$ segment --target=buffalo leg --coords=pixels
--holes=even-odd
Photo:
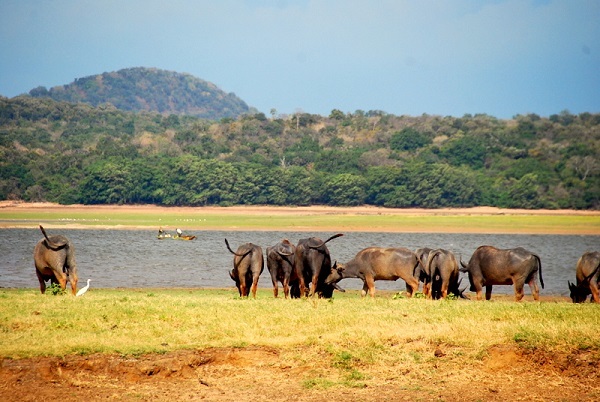
[[[306,295],[306,284],[303,276],[301,276],[300,279],[299,289],[300,291],[300,297]]]
[[[45,281],[41,273],[36,268],[36,274],[38,278],[40,284],[40,288],[41,294],[44,294],[46,289],[46,286]]]
[[[367,294],[369,289],[368,285],[366,281],[364,281],[362,290],[361,291],[361,297],[365,297]]]
[[[283,285],[284,296],[286,299],[289,298],[289,291],[290,293],[289,284],[290,279],[289,275],[284,276]]]
[[[407,294],[410,298],[418,289],[419,283],[418,279],[417,279],[413,277],[408,280],[410,281],[406,281],[406,284]]]
[[[240,280],[239,288],[240,296],[240,297],[244,297],[248,296],[248,291],[246,283],[246,279],[244,275],[242,275],[239,280]]]
[[[600,303],[600,293],[598,285],[598,282],[591,281],[590,284],[590,288],[592,296],[590,300],[591,302]]]
[[[423,294],[427,297],[431,296],[430,295],[430,283],[427,281],[426,280],[423,284]]]
[[[376,296],[375,295],[375,281],[373,277],[369,275],[365,277],[365,285],[367,286],[369,295],[372,297]],[[363,293],[364,291],[364,286],[363,288]]]
[[[290,294],[291,298],[300,298],[301,296],[299,284],[299,281],[293,281],[290,288]]]
[[[492,291],[492,285],[486,285],[486,300],[490,300],[491,299]]]
[[[517,302],[522,300],[524,296],[524,284],[515,282],[514,288],[515,290],[515,299]]]
[[[482,300],[482,289],[477,289],[476,292],[476,299],[478,300]]]
[[[251,290],[254,300],[256,297],[256,295],[258,283],[258,278],[254,278],[251,286]]]
[[[299,283],[300,297],[302,297],[307,294],[306,293],[306,281],[304,275],[304,271],[302,258],[296,258],[296,273],[299,279]]]
[[[534,277],[529,283],[529,286],[533,296],[534,300],[538,301],[539,299],[539,289],[537,283],[537,278]]]
[[[278,283],[276,275],[276,273],[272,271],[271,276],[273,288],[273,294],[276,299],[278,296]]]
[[[311,284],[310,289],[309,297],[313,296],[316,294],[316,290],[318,283],[318,274],[314,274],[316,275],[313,275]]]
[[[55,276],[61,288],[61,290],[65,291],[66,289],[67,284],[67,280],[65,275],[61,273],[57,273],[55,270]]]
[[[77,284],[78,280],[77,277],[73,278],[74,277],[70,277],[69,281],[71,284],[72,294],[75,295],[76,295],[77,289]]]
[[[448,285],[447,283],[443,283],[441,289],[441,297],[445,299],[448,295]]]

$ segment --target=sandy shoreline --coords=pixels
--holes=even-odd
[[[216,206],[186,207],[171,207],[152,205],[83,205],[79,204],[65,205],[44,202],[30,203],[11,201],[0,201],[0,210],[5,211],[13,210],[17,211],[54,210],[89,211],[93,210],[102,211],[116,211],[155,212],[166,211],[173,212],[200,211],[204,214],[221,214],[225,212],[249,214],[278,214],[287,215],[291,214],[304,215],[335,214],[377,215],[404,215],[409,216],[436,215],[545,215],[600,216],[600,210],[572,210],[560,209],[556,210],[542,209],[535,210],[523,209],[503,209],[495,207],[447,208],[432,209],[416,208],[386,208],[373,206],[337,207],[316,205],[310,206],[264,206],[244,205],[224,207]]]
[[[548,210],[504,209],[493,207],[451,208],[430,209],[414,208],[386,208],[371,206],[345,207],[335,207],[318,205],[297,207],[287,206],[235,206],[171,207],[152,205],[63,205],[52,203],[28,203],[13,201],[0,201],[0,219],[2,214],[21,213],[40,213],[109,214],[154,215],[188,215],[198,217],[213,217],[212,222],[224,215],[287,217],[312,217],[305,221],[301,220],[283,228],[264,227],[259,223],[249,229],[235,226],[212,226],[209,222],[195,223],[182,223],[182,227],[192,230],[244,230],[349,231],[467,233],[594,234],[599,234],[598,226],[572,228],[566,226],[541,228],[517,228],[507,225],[503,227],[460,225],[450,227],[435,224],[425,227],[420,224],[419,217],[485,217],[543,216],[554,217],[566,216],[579,217],[600,217],[600,210]],[[155,227],[126,224],[96,222],[92,224],[83,220],[78,221],[61,220],[58,227],[70,229],[142,229],[155,230]],[[356,226],[352,223],[339,224],[330,218],[335,216],[346,217],[377,217],[376,221],[381,222],[381,217],[388,216],[395,219],[406,217],[406,224],[396,227],[375,224],[371,225],[363,225]],[[0,220],[0,228],[37,227],[38,222],[30,222],[26,224],[9,219]],[[329,223],[320,222],[317,228],[309,223],[319,216],[326,217]],[[48,222],[43,225],[52,228],[52,224]]]

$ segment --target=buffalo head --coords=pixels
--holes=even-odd
[[[343,274],[345,268],[343,264],[339,264],[335,261],[328,275],[325,279],[325,284],[329,285],[340,282],[344,277]]]
[[[568,281],[569,288],[570,292],[570,298],[572,299],[573,303],[582,303],[586,301],[587,297],[590,293],[587,287],[581,286],[579,286]]]
[[[337,284],[344,278],[343,273],[345,268],[343,264],[339,264],[335,261],[331,269],[329,275],[325,279],[325,284],[331,286],[335,289],[341,292],[345,292],[346,291]]]

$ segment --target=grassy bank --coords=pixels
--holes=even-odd
[[[574,234],[600,234],[600,214],[538,214],[533,212],[529,214],[501,213],[487,214],[463,212],[459,213],[443,213],[432,210],[417,212],[404,212],[400,210],[372,209],[337,209],[331,208],[326,210],[262,208],[249,213],[239,209],[219,208],[112,207],[59,207],[46,208],[0,208],[0,227],[36,227],[40,222],[49,227],[102,228],[142,228],[155,229],[161,226],[169,228],[179,227],[190,230],[225,230],[358,231],[425,232],[444,232]]]
[[[574,350],[600,351],[598,306],[588,303],[579,305],[563,302],[518,302],[508,301],[479,302],[458,300],[434,301],[417,298],[396,298],[390,293],[372,299],[361,299],[357,292],[338,294],[331,300],[306,299],[298,300],[274,299],[270,290],[260,290],[256,300],[241,300],[235,290],[157,289],[92,289],[84,297],[42,295],[35,289],[1,289],[0,294],[0,356],[15,358],[46,355],[59,356],[72,354],[113,353],[133,355],[151,352],[161,353],[183,349],[260,346],[277,348],[290,352],[301,347],[315,354],[342,356],[345,352],[361,362],[381,364],[390,359],[426,360],[437,346],[468,361],[477,361],[492,346],[511,344],[520,348],[570,353]]]

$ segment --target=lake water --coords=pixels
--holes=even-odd
[[[50,234],[63,234],[70,238],[75,247],[81,287],[88,277],[92,279],[91,287],[104,288],[131,287],[188,287],[193,288],[234,287],[228,273],[232,266],[232,255],[227,251],[224,241],[226,237],[234,250],[242,243],[251,242],[259,245],[264,249],[286,237],[295,245],[299,239],[315,236],[325,239],[335,233],[309,232],[280,232],[276,231],[258,232],[191,231],[186,233],[198,236],[194,241],[164,240],[156,239],[157,230],[79,230],[55,229],[46,231]],[[479,245],[491,245],[501,248],[511,248],[521,246],[540,255],[545,288],[540,293],[548,295],[568,295],[567,280],[574,281],[576,260],[586,251],[600,250],[600,236],[568,235],[533,235],[389,233],[351,232],[327,244],[333,260],[346,262],[362,249],[370,246],[395,247],[405,247],[414,250],[420,247],[441,248],[451,250],[466,262]],[[0,287],[35,288],[39,286],[34,267],[32,255],[35,244],[42,236],[39,229],[0,229]],[[405,290],[404,282],[400,280],[395,282],[376,281],[376,289]],[[355,279],[346,279],[339,284],[346,289],[362,289],[362,281]],[[260,288],[271,288],[271,281],[266,267],[258,283]],[[494,293],[513,294],[513,286],[494,286]],[[526,295],[530,295],[529,286],[525,286]],[[469,283],[465,277],[463,285]]]

